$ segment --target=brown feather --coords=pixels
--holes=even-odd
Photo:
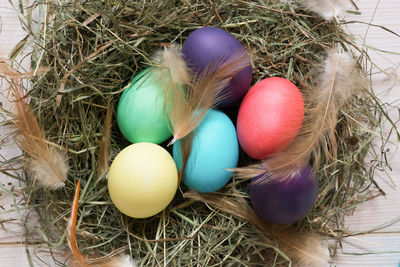
[[[230,197],[223,197],[217,193],[212,193],[204,194],[193,191],[185,192],[185,197],[198,201],[201,201],[215,208],[232,215],[240,218],[256,226],[260,231],[260,235],[261,241],[271,245],[277,245],[281,251],[296,261],[298,264],[306,266],[322,266],[326,264],[328,260],[327,251],[321,248],[321,243],[319,238],[316,234],[310,233],[299,233],[292,227],[276,225],[267,222],[260,218],[250,206],[240,192],[234,190]]]
[[[162,85],[163,89],[166,93],[173,92],[177,93],[180,88],[190,82],[192,75],[185,62],[182,54],[177,45],[173,45],[169,47],[166,47],[162,50],[156,52],[153,58],[153,60],[156,64],[152,70],[158,74],[159,84]],[[168,97],[165,98],[168,99]]]
[[[11,80],[9,83],[9,88],[15,108],[15,117],[13,121],[14,125],[18,128],[20,135],[17,140],[22,149],[27,154],[28,170],[30,177],[40,183],[43,187],[54,190],[64,186],[64,181],[66,180],[69,167],[65,155],[61,152],[54,149],[49,146],[42,130],[31,108],[27,102],[22,90],[22,81]]]
[[[78,180],[76,187],[71,210],[71,215],[67,227],[67,238],[69,247],[72,253],[73,259],[70,266],[83,267],[136,267],[135,263],[131,260],[129,256],[119,257],[118,256],[101,262],[89,263],[89,260],[84,257],[81,253],[78,247],[76,236],[76,226],[77,218],[79,203],[80,180]]]
[[[182,159],[182,166],[179,171],[179,179],[178,184],[180,184],[181,180],[182,180],[187,163],[188,160],[191,152],[193,138],[194,136],[193,131],[186,136],[180,140],[180,144]]]
[[[113,106],[111,102],[111,97],[109,97],[107,103],[107,108],[106,115],[102,132],[102,140],[99,152],[99,156],[98,163],[97,173],[99,177],[103,177],[106,172],[108,171],[110,163],[109,157],[110,151],[110,144],[111,130],[112,122],[113,110]]]
[[[158,80],[164,96],[164,108],[170,119],[173,133],[173,140],[169,143],[171,144],[192,132],[204,117],[207,110],[215,106],[225,96],[221,96],[221,92],[229,83],[233,76],[245,68],[250,65],[250,60],[245,50],[240,50],[227,59],[218,59],[211,63],[207,67],[201,74],[197,75],[192,74],[185,64],[181,53],[175,45],[157,53],[154,60],[158,64],[152,71],[158,73]]]
[[[80,267],[84,267],[89,266],[86,259],[85,258],[81,253],[78,247],[76,237],[76,226],[77,216],[79,204],[80,182],[80,180],[78,180],[76,187],[74,196],[72,204],[71,213],[70,220],[69,218],[67,229],[67,238],[69,247],[73,255],[75,262],[76,260],[75,265]]]
[[[276,154],[258,164],[236,169],[237,176],[243,178],[251,178],[260,174],[263,170],[267,171],[265,179],[267,181],[276,179],[281,180],[289,177],[294,170],[303,168],[308,162],[311,157],[313,157],[314,167],[319,167],[321,155],[328,161],[335,161],[337,157],[337,142],[335,136],[335,130],[338,120],[339,111],[348,104],[352,96],[361,90],[365,89],[368,85],[368,81],[361,71],[352,55],[335,48],[328,51],[327,57],[321,67],[322,71],[319,71],[314,88],[307,93],[305,97],[306,108],[306,116],[302,127],[298,136],[286,151]]]
[[[288,254],[293,256],[293,258],[297,260],[299,266],[306,267],[326,267],[330,266],[329,261],[330,256],[329,255],[329,250],[326,242],[322,241],[320,236],[314,233],[310,232],[302,235],[301,237],[301,241],[306,249],[305,250],[309,253],[300,252],[296,249],[292,248],[288,248]]]
[[[170,120],[173,134],[173,138],[168,145],[172,145],[176,141],[182,139],[181,145],[183,160],[179,176],[179,182],[183,175],[188,158],[189,158],[193,136],[189,136],[201,121],[204,117],[208,109],[212,108],[223,99],[221,92],[228,85],[232,78],[239,72],[250,65],[250,59],[245,50],[239,50],[233,55],[227,59],[219,59],[209,64],[205,70],[199,75],[194,75],[189,71],[177,46],[172,46],[157,53],[154,60],[158,65],[151,70],[158,75],[158,81],[164,97],[164,109]]]
[[[169,109],[170,118],[173,129],[173,139],[170,144],[184,137],[195,129],[204,117],[208,109],[215,107],[226,95],[221,95],[222,90],[228,85],[232,78],[239,72],[250,65],[250,60],[247,53],[244,49],[238,51],[226,60],[224,59],[219,59],[209,64],[203,72],[198,75],[195,75],[191,83],[187,87],[185,93],[186,93],[185,97],[177,99],[182,101],[181,103],[177,101]]]
[[[159,86],[162,90],[160,91],[164,100],[164,110],[170,119],[172,128],[171,131],[173,132],[176,119],[177,116],[186,112],[191,108],[186,97],[186,88],[189,87],[193,77],[187,66],[179,49],[175,44],[156,53],[153,60],[156,64],[156,66],[150,70],[157,76],[156,80],[158,81]]]

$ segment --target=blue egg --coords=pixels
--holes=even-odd
[[[212,192],[221,188],[228,183],[231,178],[233,173],[226,170],[237,167],[239,152],[237,137],[234,125],[227,115],[219,111],[213,110],[208,110],[203,120],[194,131],[194,135],[191,153],[188,160],[182,180],[184,184],[190,188],[203,193]],[[173,147],[173,157],[179,170],[182,165],[182,157],[180,143],[178,140]]]

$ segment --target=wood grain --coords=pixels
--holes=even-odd
[[[48,248],[39,245],[33,246],[33,245],[25,247],[19,244],[0,244],[0,262],[2,267],[27,267],[32,265],[29,265],[30,260],[35,267],[54,266],[59,266],[64,262],[57,262],[53,259],[52,255],[56,256],[56,258],[60,258],[61,255],[56,252],[49,252]]]
[[[400,38],[378,27],[368,27],[368,25],[357,23],[352,23],[344,26],[359,40],[359,44],[367,48],[364,44],[382,50],[395,52],[394,55],[376,51],[372,48],[368,49],[369,54],[378,66],[372,68],[375,93],[384,101],[391,102],[396,107],[400,107],[400,87],[399,80],[395,81],[393,77],[400,75]],[[334,265],[344,267],[357,266],[384,267],[397,266],[400,259],[400,223],[397,221],[371,234],[344,239],[342,252],[334,260]],[[388,155],[392,170],[390,174],[392,181],[383,173],[376,173],[375,177],[379,184],[386,191],[387,195],[368,202],[358,208],[346,221],[348,228],[354,231],[364,231],[385,223],[400,217],[400,195],[398,189],[400,178],[400,154],[397,150],[399,141],[393,137]],[[55,262],[51,260],[46,248],[40,245],[29,245],[23,244],[23,235],[26,230],[21,222],[12,219],[19,218],[20,213],[6,213],[7,210],[20,204],[18,197],[12,198],[3,192],[0,196],[0,202],[3,209],[0,209],[0,221],[11,220],[5,223],[6,228],[11,231],[7,232],[0,228],[0,265],[5,267],[20,266],[29,266],[27,250],[37,266],[56,266]],[[358,3],[362,16],[348,15],[347,20],[360,21],[384,26],[400,34],[400,0],[363,0]],[[18,21],[18,14],[10,8],[8,0],[0,0],[0,12],[2,28],[0,35],[0,57],[7,57],[13,46],[25,36]],[[10,157],[18,156],[20,152],[17,147],[12,145],[12,137],[1,141],[0,154]],[[16,197],[21,186],[0,173],[0,183],[5,184],[13,182]],[[393,107],[390,112],[400,129],[399,112]],[[0,136],[4,137],[12,130],[2,127],[0,131]],[[390,125],[386,122],[383,127],[387,133],[390,129]],[[46,262],[40,262],[36,254],[40,255]],[[7,104],[3,97],[0,101]],[[379,149],[379,141],[376,148]],[[388,74],[393,76],[389,79]]]
[[[377,172],[375,177],[379,180],[379,184],[385,191],[387,195],[378,199],[368,202],[363,206],[359,208],[355,214],[347,219],[350,229],[357,231],[373,227],[378,223],[384,222],[396,217],[400,217],[400,195],[397,188],[399,184],[400,168],[400,160],[398,151],[398,145],[399,141],[394,134],[390,139],[393,143],[388,146],[390,150],[387,154],[392,169],[389,173],[393,181],[391,181],[386,174]],[[374,62],[382,69],[395,76],[399,75],[400,59],[400,38],[377,27],[372,27],[368,28],[369,25],[353,24],[349,26],[349,31],[356,36],[364,38],[366,32],[369,31],[364,42],[370,46],[395,53],[393,54],[386,54],[369,49],[368,52]],[[373,0],[360,2],[360,7],[363,17],[350,16],[348,19],[360,20],[374,24],[383,25],[400,34],[400,19],[397,17],[400,10],[400,1],[379,1]],[[389,110],[392,118],[396,123],[397,127],[400,127],[399,111],[397,109],[400,105],[400,85],[398,77],[394,80],[383,73],[377,73],[373,75],[374,90],[383,102],[393,102],[394,107]],[[380,231],[388,232],[400,231],[400,223],[398,222]],[[383,124],[385,133],[388,134],[391,128],[387,121]],[[375,66],[371,72],[380,72]],[[380,142],[376,142],[376,146],[380,146]],[[362,44],[362,40],[358,43]]]
[[[392,169],[389,173],[391,181],[386,173],[377,172],[374,177],[387,195],[370,201],[358,207],[352,216],[348,216],[346,220],[347,226],[350,230],[364,232],[377,226],[393,222],[385,227],[377,230],[370,234],[344,239],[342,253],[335,258],[334,265],[339,266],[372,266],[381,267],[398,266],[400,259],[400,196],[398,188],[400,179],[400,159],[398,149],[399,140],[394,135],[389,139],[393,142],[389,146],[390,150],[387,154]],[[400,62],[400,38],[378,27],[369,26],[365,24],[347,24],[348,29],[357,39],[359,44],[367,48],[364,44],[369,45],[368,53],[377,66],[372,68],[373,76],[373,87],[375,92],[383,102],[393,103],[394,108],[389,109],[392,118],[396,123],[397,127],[400,127],[399,119],[399,112],[396,108],[400,107],[400,84],[398,79]],[[366,0],[358,2],[362,16],[347,15],[347,21],[352,20],[384,26],[400,35],[400,20],[398,16],[400,9],[400,1],[388,1]],[[387,135],[391,128],[389,122],[383,124],[384,131]],[[382,50],[394,52],[392,54],[388,54],[377,51],[372,48],[378,48]],[[377,141],[376,145],[378,152],[381,144]],[[394,76],[389,78],[387,74]]]
[[[10,197],[10,192],[8,193],[1,189],[0,201],[2,209],[0,209],[0,222],[2,222],[2,229],[0,229],[0,238],[1,242],[22,242],[21,236],[24,234],[25,230],[22,223],[14,218],[20,218],[20,211],[8,212],[11,210],[15,210],[21,203],[18,194],[20,186],[15,179],[11,179],[0,172],[0,182],[5,188],[13,191],[12,193],[13,197]],[[20,26],[17,12],[13,11],[8,1],[0,0],[1,29],[0,38],[0,58],[7,58],[12,49],[26,34]],[[0,155],[6,155],[8,160],[22,154],[13,141],[12,136],[9,136],[13,129],[3,126],[0,129],[1,142],[0,151]],[[0,85],[0,100],[4,108],[8,109],[7,93],[5,90],[5,85],[2,81]],[[2,254],[7,255],[3,252],[4,248],[0,248],[0,259],[3,259]]]

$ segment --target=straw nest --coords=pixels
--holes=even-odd
[[[352,38],[342,30],[342,23],[335,19],[327,21],[299,7],[271,0],[259,1],[163,1],[77,0],[49,2],[45,5],[39,1],[23,11],[23,22],[30,35],[14,51],[14,57],[30,44],[34,44],[31,59],[33,71],[43,66],[51,68],[45,74],[34,78],[28,94],[31,106],[44,132],[50,146],[65,151],[70,167],[65,186],[55,191],[45,190],[27,178],[24,199],[39,212],[40,218],[38,231],[51,248],[66,248],[66,224],[69,216],[76,183],[80,178],[82,185],[78,217],[77,238],[81,252],[96,257],[107,257],[124,251],[132,256],[139,265],[196,266],[238,265],[249,266],[280,266],[289,264],[291,260],[280,248],[273,238],[260,240],[260,230],[247,221],[209,205],[183,197],[187,189],[183,184],[166,210],[155,216],[145,219],[132,219],[121,214],[112,203],[107,190],[107,180],[98,176],[97,171],[108,100],[115,106],[124,88],[136,74],[153,63],[149,60],[155,51],[173,43],[182,44],[191,31],[204,26],[213,26],[226,30],[239,39],[251,56],[253,71],[252,84],[261,79],[273,76],[285,77],[293,82],[305,93],[311,83],[313,67],[324,59],[327,49],[336,46],[360,52],[357,60],[361,67],[369,58],[354,45]],[[341,111],[335,133],[338,145],[338,159],[333,163],[322,158],[317,172],[320,190],[314,207],[305,218],[289,227],[299,232],[313,232],[338,241],[330,243],[330,253],[334,254],[343,236],[351,235],[343,226],[343,217],[361,203],[380,192],[373,179],[374,170],[385,163],[378,154],[372,162],[364,162],[385,112],[371,90],[366,90],[352,98],[351,104]],[[216,194],[228,200],[238,195],[246,199],[249,180],[234,180]],[[114,114],[111,131],[110,159],[129,144],[119,132]],[[238,104],[225,110],[235,119]],[[240,167],[252,161],[241,153]],[[38,11],[43,21],[32,19],[31,15]],[[41,27],[38,31],[34,30],[38,22]]]

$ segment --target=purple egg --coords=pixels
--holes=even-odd
[[[279,224],[290,224],[297,221],[306,215],[308,211],[312,208],[317,196],[318,190],[318,185],[316,177],[313,173],[312,168],[308,165],[301,170],[296,171],[284,181],[280,182],[267,182],[263,181],[265,176],[263,174],[253,178],[250,185],[250,196],[252,205],[258,215],[268,222]]]
[[[182,49],[185,61],[192,70],[200,74],[213,60],[222,60],[227,59],[241,49],[244,49],[243,45],[233,36],[227,32],[221,29],[212,27],[205,27],[196,30],[191,33],[184,43]],[[218,104],[225,106],[233,104],[239,101],[246,93],[251,86],[252,70],[251,66],[249,66],[233,77],[229,85],[223,90],[222,94],[228,96]]]

